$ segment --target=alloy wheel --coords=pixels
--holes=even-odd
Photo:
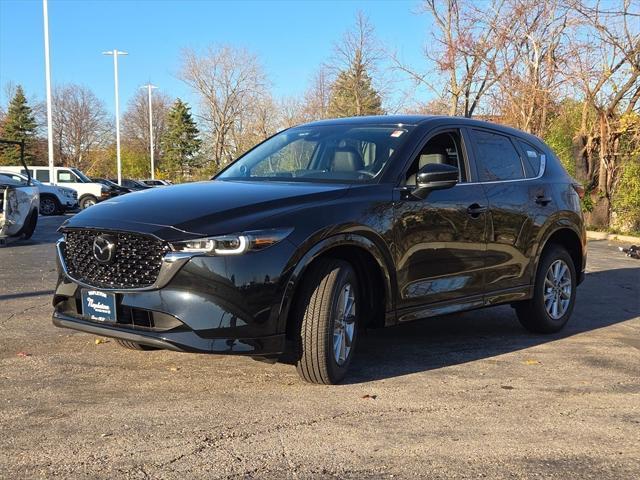
[[[334,359],[339,366],[344,365],[348,358],[351,351],[355,329],[356,310],[356,306],[354,290],[350,283],[345,283],[342,288],[339,295],[334,315],[333,341]]]
[[[545,309],[547,313],[552,319],[557,320],[561,318],[567,311],[571,302],[572,286],[571,274],[568,265],[562,260],[556,260],[550,266],[545,276],[544,287],[544,299]]]

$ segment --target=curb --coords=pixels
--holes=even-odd
[[[616,241],[627,242],[638,245],[640,244],[640,237],[633,236],[627,235],[611,234],[606,232],[592,231],[586,231],[587,239],[592,240],[605,240]]]

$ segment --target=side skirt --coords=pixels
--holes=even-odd
[[[398,310],[397,315],[398,322],[406,322],[426,318],[444,315],[464,311],[503,304],[507,304],[531,298],[533,291],[533,286],[526,285],[489,293],[483,296],[481,295],[466,297],[452,301],[443,302],[407,309]]]

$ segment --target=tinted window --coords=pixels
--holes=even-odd
[[[518,140],[524,155],[524,164],[527,177],[532,178],[538,176],[540,169],[542,153],[534,147],[528,143],[520,140]]]
[[[49,182],[50,180],[50,174],[49,170],[39,169],[35,171],[36,175],[36,179],[42,182]]]
[[[473,130],[473,136],[480,182],[481,181],[511,180],[524,178],[523,173],[522,165],[519,154],[509,138],[505,136],[477,130]]]
[[[466,181],[465,168],[460,139],[460,133],[456,130],[448,132],[440,133],[433,137],[427,142],[413,162],[407,174],[406,185],[416,185],[416,175],[419,169],[430,163],[442,163],[457,167],[460,173],[459,181]]]
[[[287,130],[274,136],[246,154],[215,178],[220,179],[237,179],[261,181],[274,180],[311,182],[320,181],[334,181],[363,182],[372,181],[382,170],[387,163],[393,161],[394,154],[406,141],[413,127],[396,125],[372,125],[354,126],[346,124],[299,127]]]

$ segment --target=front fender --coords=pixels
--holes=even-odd
[[[386,312],[395,312],[395,291],[392,287],[396,281],[395,271],[390,253],[371,239],[360,233],[345,232],[335,234],[316,242],[312,246],[302,250],[292,265],[292,272],[289,277],[281,303],[279,313],[279,331],[285,331],[287,321],[294,298],[295,293],[306,270],[313,261],[330,250],[338,247],[349,246],[360,248],[372,255],[382,272],[384,277],[385,297],[388,301],[386,305]]]

